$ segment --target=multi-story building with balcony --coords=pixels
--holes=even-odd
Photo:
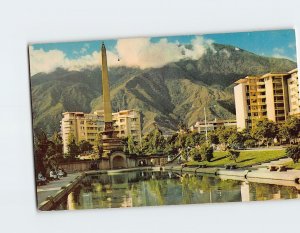
[[[237,128],[241,130],[245,128],[252,128],[258,120],[268,119],[278,123],[284,122],[289,115],[299,115],[299,87],[298,70],[296,69],[286,73],[268,73],[261,76],[248,76],[235,82],[237,84],[234,88],[235,103],[236,111]]]
[[[103,110],[98,110],[93,113],[73,112],[67,112],[63,113],[63,117],[61,121],[61,132],[63,143],[63,147],[64,153],[68,153],[68,141],[71,134],[72,134],[77,144],[78,143],[83,140],[90,142],[93,145],[95,145],[99,133],[102,133],[104,130],[104,114]],[[141,140],[141,126],[140,113],[135,110],[123,110],[112,114],[112,118],[114,123],[114,129],[118,132],[117,136],[120,138],[125,137],[132,136],[134,140],[139,141]]]
[[[289,111],[289,115],[293,115],[298,116],[300,117],[300,100],[299,96],[300,88],[300,80],[298,77],[298,71],[299,70],[295,69],[289,72],[289,74],[290,76],[287,81],[287,84],[289,96],[289,107],[290,105]]]

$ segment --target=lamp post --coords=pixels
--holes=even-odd
[[[206,113],[206,109],[204,106],[204,111],[205,125],[205,130],[206,142],[208,140],[208,136],[207,123]]]

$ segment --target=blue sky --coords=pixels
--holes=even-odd
[[[271,56],[281,55],[296,61],[296,51],[295,32],[292,28],[288,30],[258,31],[252,32],[225,33],[219,34],[206,34],[201,36],[206,39],[212,40],[216,43],[231,45],[235,46],[260,55]],[[59,43],[37,44],[33,45],[33,49],[42,49],[46,51],[57,49],[63,51],[69,59],[76,58],[84,54],[90,54],[95,51],[99,51],[101,40],[89,41],[73,42]],[[185,36],[176,36],[156,37],[150,38],[153,43],[157,42],[161,39],[166,37],[169,42],[175,42],[177,41],[182,44],[189,44],[196,35],[189,35]],[[104,40],[105,43],[108,50],[115,51],[117,40]],[[80,52],[82,48],[86,48],[81,52]]]
[[[110,40],[104,40],[107,49],[109,66],[127,66],[145,68],[154,67],[160,67],[168,63],[177,61],[184,58],[199,59],[209,47],[213,48],[213,42],[215,43],[231,45],[260,55],[272,57],[285,58],[296,61],[296,51],[295,32],[292,28],[288,30],[258,31],[252,32],[229,33],[198,35],[176,36],[170,36],[146,38],[133,38]],[[101,40],[95,41],[68,42],[60,43],[34,44],[30,46],[30,69],[32,75],[41,72],[49,72],[54,71],[58,66],[70,70],[79,70],[83,68],[99,66],[99,59],[101,59],[99,55]],[[181,44],[192,44],[192,49],[188,49]]]

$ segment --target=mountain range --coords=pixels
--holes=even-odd
[[[198,60],[186,59],[170,63],[160,68],[150,68],[144,69],[125,67],[110,67],[109,72],[112,105],[113,111],[125,109],[136,109],[141,111],[142,126],[144,134],[152,128],[154,121],[166,134],[175,130],[181,120],[189,126],[193,124],[198,120],[204,120],[204,107],[209,121],[215,118],[222,119],[235,119],[233,88],[235,81],[248,75],[256,75],[271,72],[284,72],[296,68],[296,63],[287,59],[266,57],[255,54],[242,49],[227,45],[213,44],[214,49],[208,49],[204,55]],[[69,111],[92,112],[97,109],[102,109],[102,97],[101,72],[100,68],[91,68],[78,71],[70,71],[59,68],[50,73],[37,73],[30,78],[32,103],[33,127],[43,129],[50,135],[55,131],[60,131],[60,122],[63,112]]]

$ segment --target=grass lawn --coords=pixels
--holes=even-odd
[[[255,151],[240,151],[240,155],[236,163],[232,160],[230,160],[227,156],[226,158],[227,152],[219,151],[215,151],[214,153],[214,157],[211,162],[203,161],[205,162],[199,162],[193,161],[186,163],[189,165],[201,165],[205,164],[209,167],[224,167],[224,165],[231,164],[236,164],[238,168],[239,167],[247,167],[258,163],[267,162],[273,160],[274,160],[285,157],[285,152],[284,148],[283,150],[269,150],[263,151],[259,150]],[[300,168],[300,163],[299,166]]]
[[[287,168],[295,169],[300,170],[300,162],[296,163],[292,162],[290,162],[283,165],[287,166]]]

